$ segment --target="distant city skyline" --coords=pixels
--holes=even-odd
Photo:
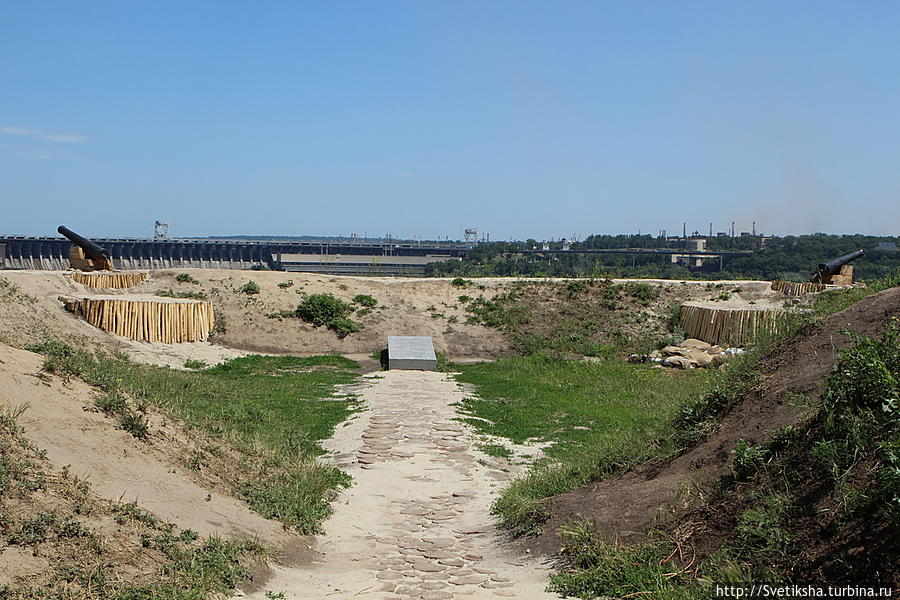
[[[898,235],[900,223],[900,79],[892,75],[900,58],[900,4],[823,1],[728,3],[705,1],[642,4],[589,1],[422,2],[418,0],[273,2],[7,2],[0,40],[0,199],[0,234],[53,235],[61,222],[88,236],[151,237],[155,219],[168,221],[172,237],[220,235],[357,235],[460,239],[463,228],[474,227],[496,239],[556,239],[625,232],[693,231],[751,230],[778,235],[816,233]]]

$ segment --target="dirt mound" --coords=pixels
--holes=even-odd
[[[866,298],[842,312],[830,316],[806,328],[781,344],[770,354],[761,358],[759,366],[761,377],[758,385],[739,403],[731,407],[721,420],[719,427],[705,440],[671,461],[647,463],[633,471],[554,497],[550,504],[551,517],[541,535],[522,542],[533,551],[550,554],[559,552],[562,542],[558,534],[559,527],[572,520],[588,520],[602,536],[626,542],[638,541],[694,488],[710,482],[728,472],[731,453],[740,438],[753,446],[763,442],[778,428],[798,422],[805,415],[801,405],[816,404],[840,351],[849,345],[851,339],[842,332],[846,330],[874,336],[882,333],[889,318],[900,316],[900,288],[892,288]]]
[[[170,598],[174,592],[194,598],[219,597],[233,586],[233,580],[267,572],[264,549],[254,542],[206,538],[191,529],[181,529],[144,511],[135,504],[108,500],[97,496],[88,483],[74,474],[69,466],[59,467],[46,457],[46,451],[23,436],[21,409],[8,406],[4,397],[0,403],[0,596],[11,600],[40,597],[69,598]]]

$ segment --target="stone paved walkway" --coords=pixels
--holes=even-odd
[[[340,429],[325,445],[334,452],[332,460],[352,475],[354,484],[335,501],[333,514],[325,525],[326,534],[317,539],[315,564],[299,567],[278,566],[264,588],[247,596],[264,600],[266,590],[293,600],[335,598],[448,600],[454,598],[490,598],[507,597],[539,600],[558,597],[545,591],[549,566],[511,553],[496,530],[489,510],[500,484],[514,475],[516,470],[501,459],[489,458],[474,447],[472,434],[456,420],[453,404],[465,398],[458,385],[443,373],[410,371],[389,371],[377,375],[361,395],[367,409]]]

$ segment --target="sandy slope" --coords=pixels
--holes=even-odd
[[[217,534],[241,538],[260,538],[272,545],[287,544],[291,538],[278,523],[262,518],[236,499],[205,488],[193,482],[180,466],[152,452],[148,445],[115,428],[114,422],[100,413],[87,410],[92,404],[90,387],[79,381],[64,383],[60,379],[40,376],[42,356],[0,345],[0,406],[14,408],[25,404],[28,408],[18,422],[25,428],[25,436],[47,452],[47,456],[58,469],[68,464],[72,473],[87,480],[98,495],[123,502],[136,501],[141,507],[182,528],[190,528],[203,535]]]
[[[317,556],[312,565],[296,566],[289,564],[276,566],[274,576],[249,597],[264,600],[266,590],[294,599],[351,598],[374,599],[430,599],[515,597],[533,599],[556,597],[544,591],[549,566],[510,551],[496,530],[489,512],[497,484],[515,475],[516,468],[501,460],[485,456],[474,448],[472,436],[455,418],[453,403],[463,400],[464,392],[447,374],[414,371],[391,371],[371,377],[373,384],[360,392],[368,410],[349,422],[325,445],[335,453],[333,459],[354,477],[353,486],[335,501],[335,512],[325,525],[326,534],[318,539]]]

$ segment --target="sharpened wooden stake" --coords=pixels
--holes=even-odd
[[[214,312],[211,303],[203,301],[177,300],[163,301],[154,301],[112,298],[86,298],[81,300],[78,312],[91,324],[113,334],[141,341],[172,343],[205,340],[212,330],[214,322]]]
[[[704,307],[686,304],[682,305],[680,325],[688,337],[695,338],[713,344],[740,347],[752,342],[760,334],[765,332],[776,333],[779,329],[785,313],[781,310],[746,310]]]
[[[87,287],[102,289],[124,289],[132,287],[146,280],[149,274],[145,272],[102,272],[88,273],[76,272],[69,275],[74,281]]]

